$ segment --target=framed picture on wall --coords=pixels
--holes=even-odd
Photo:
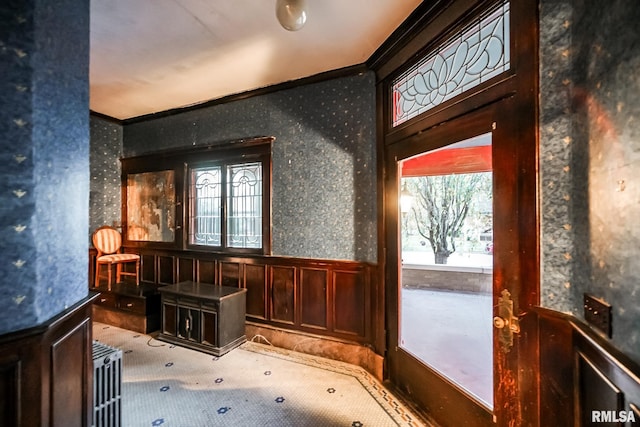
[[[126,231],[126,240],[130,241],[153,242],[165,242],[170,243],[175,241],[176,225],[176,196],[175,173],[174,169],[158,171],[128,174],[126,180]]]

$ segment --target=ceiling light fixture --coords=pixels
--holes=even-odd
[[[296,31],[301,29],[305,25],[307,17],[307,9],[306,0],[276,0],[276,17],[284,29],[291,31]]]

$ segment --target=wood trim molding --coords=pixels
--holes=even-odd
[[[34,426],[56,425],[91,426],[93,410],[92,391],[93,374],[92,353],[91,306],[97,295],[92,293],[89,296],[50,320],[32,328],[0,336],[0,394],[4,398],[0,408],[0,419],[7,425]]]
[[[640,365],[621,352],[607,339],[594,330],[583,321],[571,315],[536,306],[531,313],[537,318],[536,326],[538,330],[538,352],[540,363],[539,379],[540,395],[540,425],[591,425],[592,411],[615,411],[616,415],[622,411],[627,414],[640,408]],[[640,422],[640,413],[635,413],[636,423]]]

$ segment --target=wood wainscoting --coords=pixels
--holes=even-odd
[[[43,324],[32,328],[0,336],[0,424],[8,426],[71,426],[86,427],[91,426],[93,410],[92,393],[93,371],[92,353],[91,302],[96,295],[92,295]]]
[[[375,346],[376,328],[382,328],[382,317],[376,313],[378,290],[377,269],[375,265],[364,262],[253,255],[226,255],[206,252],[126,247],[126,252],[137,253],[141,256],[141,284],[159,286],[189,281],[235,287],[247,289],[246,306],[246,318],[248,323],[261,331],[260,335],[265,335],[267,331],[274,330],[299,333],[307,338],[311,336],[327,338],[335,342],[357,343],[381,355],[383,350]],[[95,250],[90,250],[90,284],[94,273]]]
[[[616,349],[609,340],[603,337],[583,322],[575,317],[551,310],[539,308],[533,314],[537,319],[540,362],[540,426],[579,426],[602,425],[640,426],[640,366]],[[593,411],[597,411],[601,420],[608,415],[611,422],[594,422]],[[613,418],[634,418],[636,422],[615,422]]]

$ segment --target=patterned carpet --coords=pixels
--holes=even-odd
[[[222,356],[217,357],[159,341],[150,336],[94,322],[94,340],[123,350],[122,425],[126,427],[145,426],[178,426],[189,427],[230,426],[234,427],[255,426],[353,426],[426,426],[423,422],[367,372],[360,367],[278,348],[250,341]]]

